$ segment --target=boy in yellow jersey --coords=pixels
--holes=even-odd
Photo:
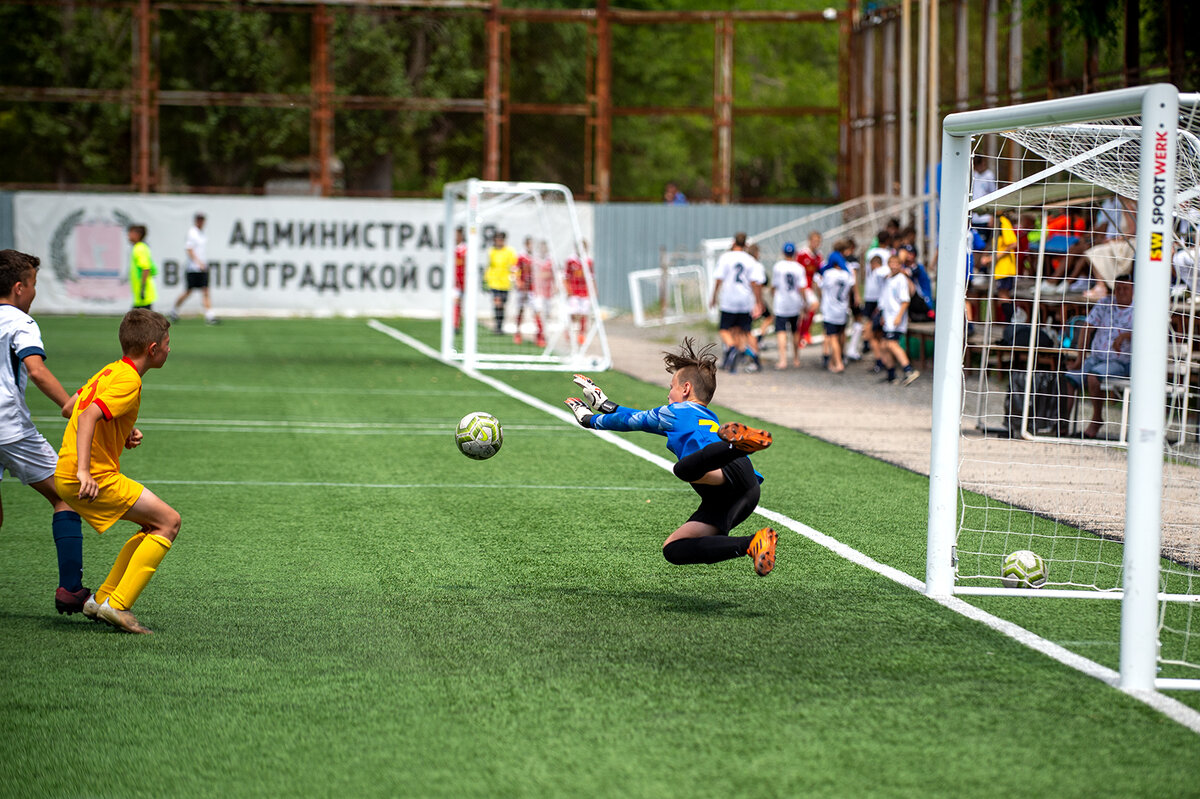
[[[100,370],[69,401],[72,411],[59,454],[54,483],[60,496],[101,534],[121,518],[139,524],[140,530],[125,543],[103,585],[84,603],[83,614],[131,633],[150,633],[129,610],[153,575],[180,530],[181,516],[160,498],[120,472],[120,451],[140,445],[143,434],[134,427],[139,412],[142,377],[149,369],[162,368],[170,352],[169,320],[160,313],[137,307],[125,314],[118,331],[123,357]]]
[[[145,239],[147,231],[144,225],[133,225],[128,228],[128,239],[133,246],[131,251],[130,278],[134,308],[150,308],[156,299],[156,287],[154,278],[157,274],[157,268]]]
[[[506,233],[498,231],[494,234],[493,245],[488,254],[488,265],[484,274],[484,285],[491,291],[493,298],[494,322],[494,333],[502,334],[506,301],[513,282],[513,277],[517,267],[518,256],[515,250],[506,244]]]

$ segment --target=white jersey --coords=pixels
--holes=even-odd
[[[1187,287],[1189,291],[1194,290],[1200,283],[1196,281],[1198,277],[1193,250],[1189,249],[1179,249],[1173,257],[1173,264],[1176,274],[1176,282]]]
[[[885,264],[870,271],[866,275],[864,282],[864,302],[879,302],[884,285],[890,276],[890,268]]]
[[[908,278],[903,272],[899,272],[889,277],[884,285],[879,302],[879,306],[883,328],[885,332],[905,333],[907,331],[908,317],[906,311],[902,316],[900,312],[911,299]],[[896,324],[897,315],[901,315],[900,322]]]
[[[0,366],[0,444],[10,443],[37,432],[25,400],[25,391],[28,381],[28,372],[23,362],[23,358],[36,354],[46,358],[39,326],[29,315],[12,305],[2,304],[0,308],[0,342],[7,357]]]
[[[772,283],[774,292],[773,310],[776,317],[798,317],[805,307],[805,293],[809,287],[806,270],[796,260],[780,260],[775,263],[772,269]]]
[[[186,271],[193,272],[203,271],[187,254],[188,249],[192,251],[201,263],[207,264],[206,255],[206,236],[201,229],[193,225],[188,231],[185,244],[185,261]]]
[[[743,251],[734,250],[724,253],[719,257],[715,268],[714,279],[721,282],[718,298],[719,311],[731,313],[751,313],[754,308],[755,299],[752,284],[761,285],[765,283],[765,270],[761,263]]]
[[[851,290],[854,283],[853,273],[839,268],[835,267],[827,269],[817,277],[817,283],[821,290],[821,302],[820,306],[823,321],[830,324],[846,324],[849,317]]]

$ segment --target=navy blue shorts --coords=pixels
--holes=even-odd
[[[825,335],[840,335],[844,332],[846,325],[845,323],[839,324],[824,322],[823,324]]]
[[[752,327],[752,323],[751,314],[747,312],[739,313],[722,311],[720,315],[719,329],[723,330],[734,329],[739,329],[749,332]]]
[[[799,316],[776,316],[774,323],[774,329],[776,333],[798,332],[799,326]]]
[[[890,341],[899,341],[901,337],[905,335],[905,331],[884,331],[883,335],[885,340]]]

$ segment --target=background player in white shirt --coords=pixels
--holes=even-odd
[[[710,305],[720,309],[720,336],[726,348],[722,365],[731,372],[735,371],[738,358],[744,352],[749,351],[749,340],[753,317],[763,312],[762,287],[765,282],[765,271],[760,263],[745,251],[747,235],[743,232],[735,234],[733,247],[718,258],[714,273],[715,281]]]
[[[7,356],[0,365],[0,479],[4,471],[42,494],[53,506],[52,530],[58,557],[60,584],[55,593],[55,604],[59,613],[79,613],[91,592],[82,585],[82,537],[80,516],[61,500],[55,489],[54,474],[58,461],[56,451],[34,426],[25,398],[26,385],[31,381],[69,417],[71,397],[44,363],[46,355],[38,324],[28,314],[36,293],[38,258],[10,249],[0,251],[0,344]],[[0,505],[0,526],[3,522],[3,511]]]
[[[838,266],[826,266],[818,276],[816,283],[820,299],[820,306],[827,350],[827,367],[831,372],[838,373],[844,371],[843,354],[845,329],[850,317],[850,312],[856,290],[853,273],[849,269]]]
[[[788,361],[788,334],[790,331],[794,347],[793,365],[800,368],[800,351],[803,346],[801,339],[800,322],[813,297],[808,281],[806,269],[795,259],[796,247],[792,242],[784,243],[782,250],[783,258],[775,263],[772,269],[773,305],[775,317],[774,322],[779,353],[777,369],[785,369]]]
[[[194,218],[194,225],[189,229],[185,242],[185,270],[186,290],[177,299],[169,316],[173,322],[179,319],[179,309],[191,294],[193,290],[201,290],[206,323],[211,324],[220,323],[211,307],[208,266],[206,259],[206,236],[203,231],[205,224],[205,214],[197,213]]]
[[[884,369],[882,338],[883,327],[878,308],[883,288],[891,273],[886,261],[892,257],[890,253],[872,255],[868,262],[868,266],[864,278],[864,292],[863,301],[867,339],[875,360],[874,372],[880,372]]]
[[[889,276],[882,289],[879,304],[879,311],[883,327],[883,355],[888,372],[887,383],[896,383],[896,364],[900,363],[904,373],[903,385],[909,385],[919,377],[919,373],[913,369],[905,351],[901,346],[899,340],[907,332],[908,311],[911,294],[909,278],[903,271],[900,257],[894,254],[888,260]]]

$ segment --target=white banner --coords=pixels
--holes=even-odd
[[[195,213],[206,214],[207,253],[213,308],[219,314],[397,315],[432,316],[440,315],[444,256],[443,205],[440,200],[386,200],[21,192],[14,194],[15,248],[41,258],[35,310],[46,312],[120,313],[130,308],[128,225],[146,225],[146,241],[158,266],[156,310],[167,311],[184,288],[185,239]],[[579,208],[585,236],[591,236],[592,208]],[[199,301],[190,299],[182,312],[198,312]]]

